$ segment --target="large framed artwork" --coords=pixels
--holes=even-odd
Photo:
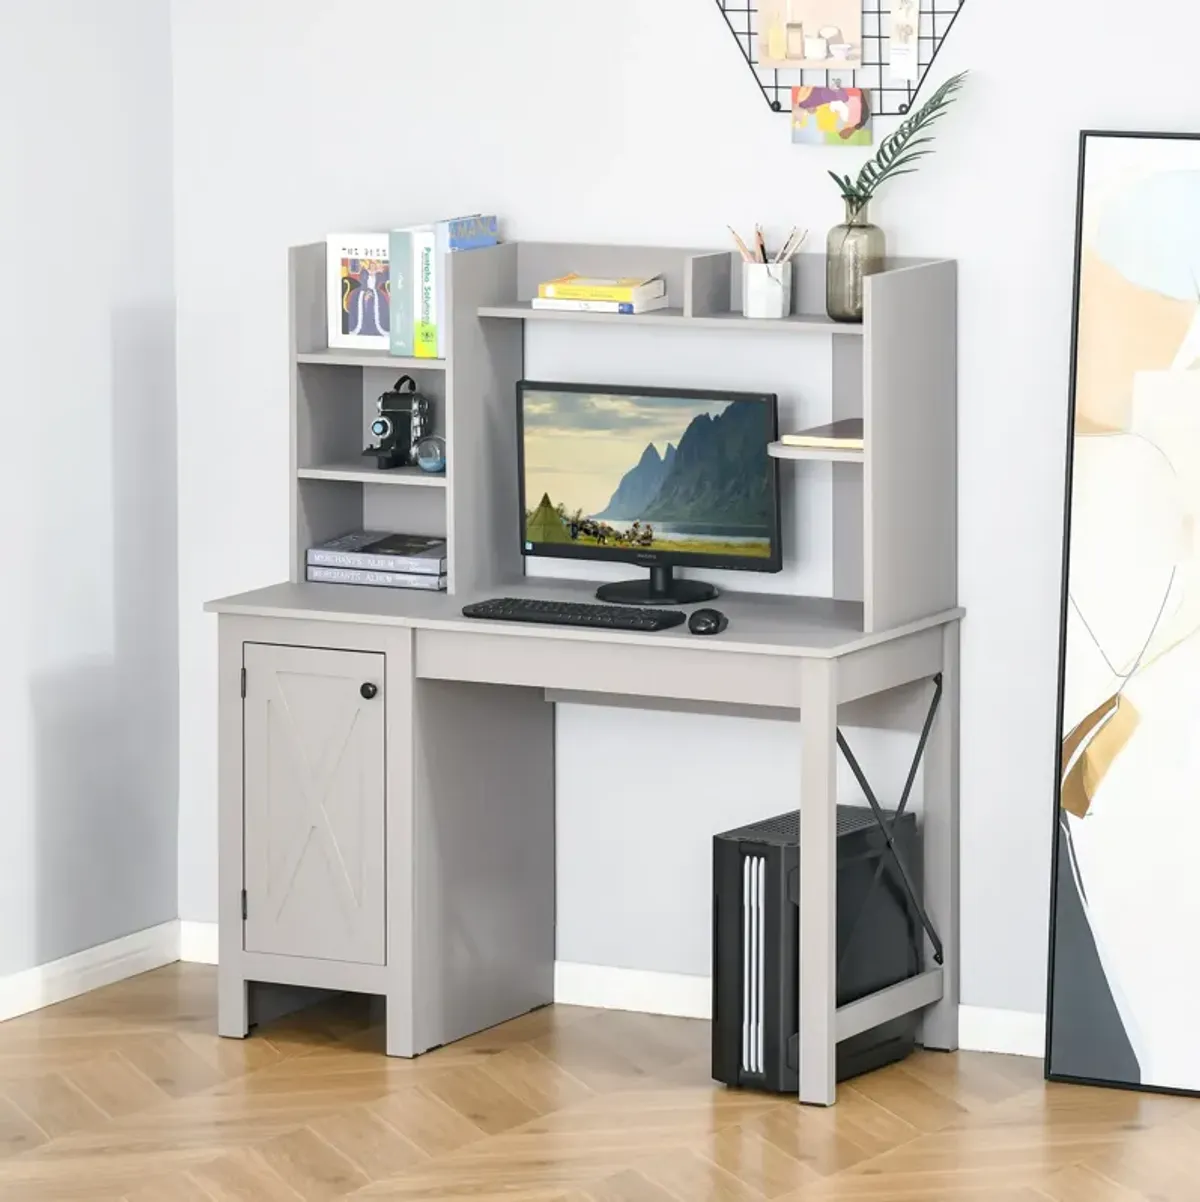
[[[1047,1035],[1048,1077],[1185,1092],[1200,1091],[1200,135],[1085,132],[1081,139],[1065,530],[1057,785]]]

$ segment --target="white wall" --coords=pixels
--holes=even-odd
[[[0,0],[0,151],[6,185],[0,189],[0,245],[6,285],[0,294],[0,322],[6,383],[0,396],[0,512],[4,518],[0,627],[4,632],[4,670],[0,674],[0,759],[4,832],[0,848],[0,977],[174,918],[177,911],[177,629],[169,5],[162,0],[40,0],[37,4]]]
[[[370,228],[482,207],[504,214],[510,237],[723,246],[725,223],[830,226],[840,211],[826,168],[854,169],[859,152],[789,146],[786,118],[769,114],[715,6],[705,0],[461,0],[453,4],[360,0],[349,6],[309,0],[175,0],[177,258],[180,324],[181,909],[184,919],[216,918],[214,621],[199,612],[205,598],[278,580],[286,574],[286,464],[285,247],[337,228]],[[1087,20],[1082,3],[969,2],[938,63],[939,74],[974,68],[966,96],[942,126],[939,154],[875,207],[895,252],[952,255],[961,261],[961,598],[971,612],[964,631],[963,748],[963,998],[976,1005],[1034,1011],[1043,1007],[1053,753],[1062,490],[1077,131],[1083,126],[1195,128],[1200,121],[1190,48],[1200,43],[1200,10],[1180,0],[1157,3],[1154,83],[1124,87],[1095,65],[1127,58],[1121,23]],[[764,806],[788,766],[789,747],[779,731],[682,718],[657,720],[664,738],[701,737],[703,750],[679,758],[676,789],[701,791],[753,741]],[[626,810],[639,814],[640,776],[586,757],[586,712],[563,721],[560,785],[564,811],[622,796]],[[602,954],[619,964],[684,969],[698,958],[651,966],[637,914],[601,938],[605,914],[565,908],[559,952]],[[1052,71],[1015,51],[1012,29],[1037,30],[1036,45],[1062,48]],[[703,913],[678,914],[677,946],[703,948]],[[596,814],[563,833],[564,856],[580,858]],[[677,863],[695,890],[700,869],[693,847]],[[603,719],[635,736],[636,714]],[[614,882],[639,863],[634,855],[612,866]],[[801,393],[804,378],[780,382]]]

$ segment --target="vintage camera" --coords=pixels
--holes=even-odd
[[[430,430],[430,401],[418,392],[416,382],[411,376],[405,375],[399,379],[390,391],[380,395],[376,402],[377,416],[370,428],[372,434],[379,440],[378,445],[366,447],[362,455],[374,457],[380,471],[416,462],[416,446]]]

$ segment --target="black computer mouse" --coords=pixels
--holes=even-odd
[[[695,611],[690,615],[688,622],[689,631],[696,635],[712,635],[719,634],[728,627],[728,619],[725,614],[718,610],[711,608],[703,608]]]

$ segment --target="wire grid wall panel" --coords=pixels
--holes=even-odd
[[[863,0],[862,62],[858,69],[850,72],[813,69],[780,69],[761,66],[758,59],[758,5],[755,0],[715,0],[768,104],[774,111],[791,113],[791,88],[798,86],[835,87],[856,87],[868,90],[871,113],[875,116],[894,116],[907,114],[928,71],[966,0],[921,0],[918,30],[918,80],[900,82],[889,77],[889,25],[890,9],[888,0]]]

